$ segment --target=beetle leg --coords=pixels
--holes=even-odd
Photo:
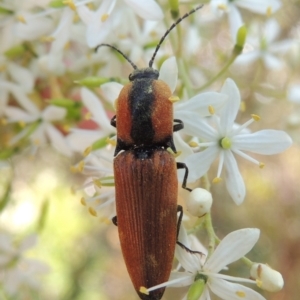
[[[172,120],[177,123],[179,123],[174,125],[173,126],[173,131],[175,132],[183,129],[184,127],[184,123],[181,121],[183,120],[177,119]]]
[[[181,205],[177,205],[177,213],[180,212],[180,213],[177,223],[177,243],[178,241],[179,232],[183,216],[183,209]]]
[[[177,169],[185,169],[184,180],[183,178],[182,187],[183,188],[189,191],[190,192],[193,190],[191,189],[186,186],[188,175],[188,168],[185,163],[177,162]]]
[[[192,254],[200,254],[201,256],[204,255],[203,253],[199,251],[195,251],[190,249],[180,242],[178,240],[179,232],[183,216],[183,209],[181,205],[178,205],[177,208],[177,212],[181,212],[180,213],[177,224],[177,239],[176,244],[180,246],[182,248],[188,252]]]
[[[117,216],[114,216],[112,219],[112,223],[116,226],[117,226]]]
[[[114,127],[116,127],[116,115],[114,116],[113,117],[110,122],[110,124]]]

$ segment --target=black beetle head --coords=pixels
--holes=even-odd
[[[158,70],[156,70],[150,67],[146,67],[148,68],[139,69],[135,69],[129,76],[129,80],[132,81],[136,80],[134,79],[149,78],[154,79],[158,79],[159,75],[159,74]]]

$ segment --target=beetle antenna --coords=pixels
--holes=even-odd
[[[109,44],[102,44],[98,45],[95,49],[95,52],[97,52],[100,47],[105,46],[109,47],[115,50],[123,56],[131,65],[134,69],[137,69],[137,66],[122,52],[117,48]]]
[[[180,18],[174,23],[170,26],[170,27],[165,33],[159,42],[149,63],[149,67],[152,67],[155,57],[161,45],[165,39],[171,31],[173,29],[184,19],[186,18],[195,12],[203,7],[203,4],[195,8],[189,12],[184,15]]]

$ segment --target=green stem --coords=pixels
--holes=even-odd
[[[235,46],[233,50],[232,54],[230,58],[221,71],[212,78],[205,84],[198,89],[198,92],[200,92],[204,90],[221,77],[228,69],[230,67],[241,52],[243,50],[239,47]]]
[[[208,236],[209,240],[208,249],[208,257],[212,254],[215,248],[215,246],[216,238],[215,240],[216,235],[213,228],[211,215],[209,212],[205,217],[205,226]]]
[[[246,264],[250,269],[253,263],[251,260],[244,256],[244,257],[241,258],[241,261]]]

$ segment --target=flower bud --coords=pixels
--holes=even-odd
[[[204,189],[200,188],[195,188],[195,189],[191,191],[188,198],[186,202],[187,208],[188,211],[194,216],[200,217],[204,215],[210,211],[212,203],[212,197],[211,193]]]
[[[205,287],[205,283],[207,283],[202,279],[198,279],[200,280],[196,280],[190,287],[187,296],[187,300],[197,300],[201,296],[203,292]]]
[[[251,277],[256,279],[257,283],[258,286],[262,289],[271,292],[276,292],[282,289],[283,285],[284,285],[284,281],[281,274],[266,264],[264,264],[254,263],[251,268],[250,273]]]

